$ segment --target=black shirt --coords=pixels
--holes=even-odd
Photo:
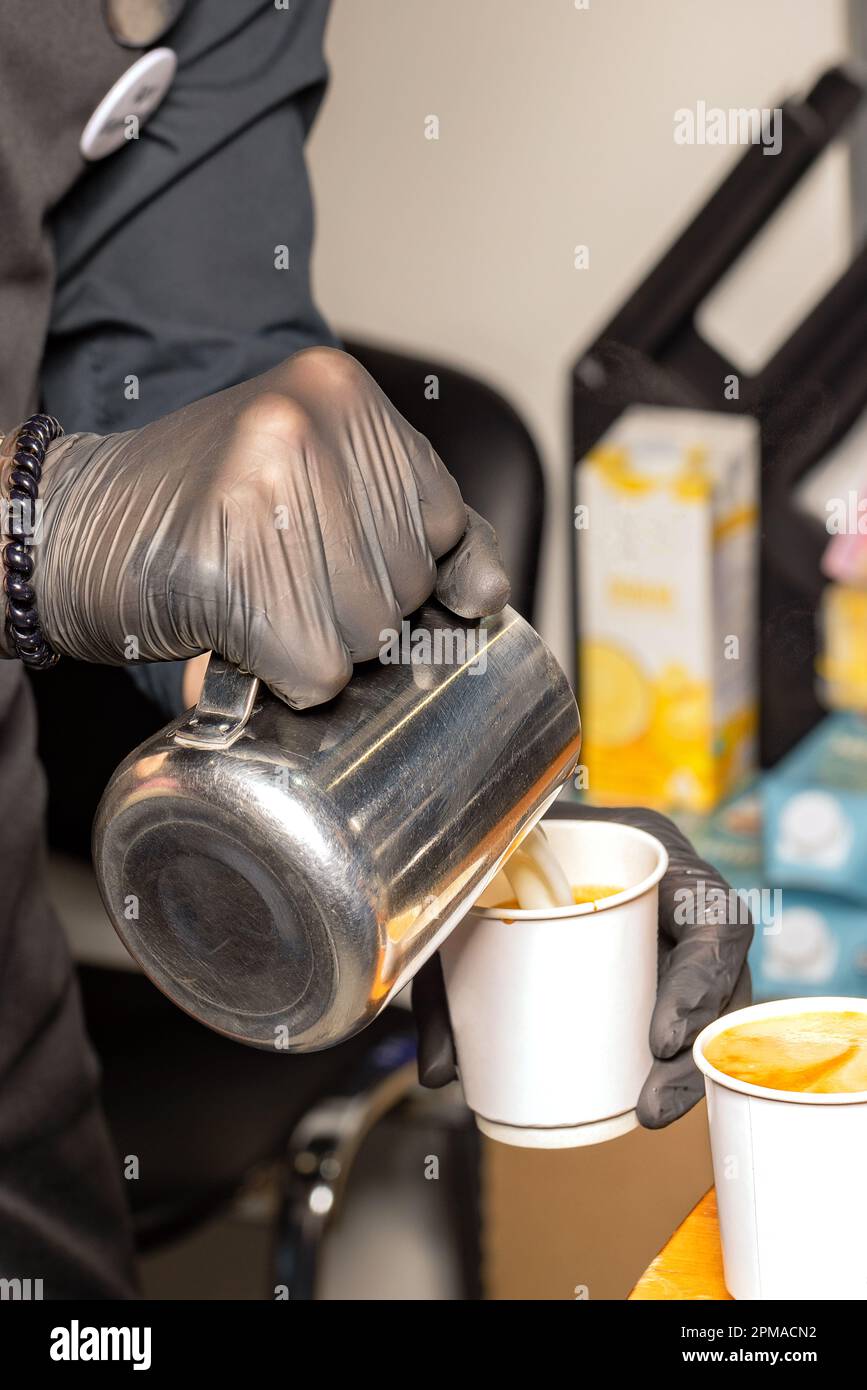
[[[309,266],[313,227],[303,145],[324,91],[327,74],[321,45],[329,0],[308,0],[279,9],[272,0],[193,0],[163,8],[174,21],[158,41],[176,51],[179,69],[167,96],[139,134],[102,162],[87,166],[77,150],[80,134],[95,105],[141,52],[115,42],[99,0],[5,0],[0,18],[0,429],[9,430],[37,405],[58,417],[68,432],[127,430],[263,370],[305,345],[335,341],[311,300]],[[0,780],[6,813],[0,823],[0,1279],[42,1278],[45,1296],[124,1296],[134,1288],[122,1180],[97,1106],[97,1065],[85,1040],[76,985],[65,942],[45,897],[43,836],[44,788],[36,757],[32,701],[19,663],[0,658]],[[178,701],[180,670],[155,666],[139,674],[167,707]],[[139,0],[160,10],[164,0]]]

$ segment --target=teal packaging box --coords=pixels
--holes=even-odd
[[[788,997],[833,995],[863,997],[867,994],[867,907],[827,894],[808,893],[794,889],[781,889],[773,894],[778,904],[775,920],[757,928],[749,956],[754,1000],[758,1002]]]
[[[711,817],[679,822],[699,852],[722,873],[750,909],[755,931],[749,955],[753,1002],[804,996],[836,995],[858,997],[867,996],[867,905],[838,896],[781,886],[766,872],[763,850],[763,824],[764,778],[717,810]],[[848,747],[846,740],[837,749]]]
[[[849,712],[829,715],[781,761],[762,777],[765,879],[770,885],[838,895],[867,905],[867,721]]]

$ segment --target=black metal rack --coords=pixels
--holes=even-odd
[[[758,374],[747,376],[702,337],[694,321],[700,305],[858,108],[867,90],[867,78],[852,69],[836,67],[823,74],[806,97],[782,103],[780,153],[766,158],[759,143],[750,146],[720,186],[575,365],[572,375],[573,462],[583,457],[630,404],[646,404],[750,414],[760,422],[762,455],[761,659],[761,762],[771,764],[810,729],[822,714],[814,693],[815,610],[824,582],[818,565],[828,537],[824,527],[794,506],[793,489],[806,472],[838,441],[867,405],[867,247],[860,252],[846,272]],[[740,382],[738,399],[725,399],[723,382],[734,373]],[[573,558],[573,591],[577,632],[577,577]]]

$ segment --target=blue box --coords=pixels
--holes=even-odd
[[[867,997],[867,906],[839,896],[782,886],[766,870],[763,849],[763,806],[766,802],[765,783],[776,775],[770,774],[702,820],[677,819],[701,855],[716,867],[750,905],[756,934],[749,955],[754,1002],[802,996],[838,995]],[[834,757],[850,745],[839,740],[834,743]],[[776,804],[774,790],[769,799]]]
[[[752,975],[754,1000],[758,1002],[796,996],[837,995],[867,997],[867,907],[844,899],[792,889],[781,889],[778,895],[779,908],[775,922],[757,927],[749,958]]]
[[[833,894],[867,904],[867,721],[851,713],[836,713],[829,716],[762,778],[764,837],[765,881],[774,886]]]

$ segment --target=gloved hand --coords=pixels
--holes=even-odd
[[[467,619],[495,614],[507,603],[509,588],[491,526],[465,507],[457,485],[427,440],[404,420],[358,362],[333,348],[312,348],[299,353],[258,378],[195,403],[143,429],[102,437],[87,433],[61,438],[48,451],[42,479],[43,537],[35,552],[35,588],[43,631],[56,650],[95,663],[187,658],[211,650],[258,676],[287,703],[300,709],[330,699],[349,680],[353,663],[378,655],[381,629],[394,628],[435,591],[442,604]]]
[[[657,998],[650,1029],[650,1046],[655,1059],[639,1098],[637,1112],[640,1123],[648,1128],[662,1128],[688,1111],[704,1093],[704,1081],[692,1062],[691,1048],[696,1036],[708,1022],[750,1001],[750,977],[746,959],[754,928],[748,923],[723,924],[713,920],[714,889],[730,892],[729,886],[711,865],[700,859],[688,840],[667,817],[643,808],[602,808],[559,804],[547,817],[617,821],[645,830],[661,841],[669,853],[669,866],[659,886],[659,977]],[[413,980],[412,1002],[419,1034],[419,1074],[423,1085],[438,1088],[456,1077],[455,1056],[439,956],[432,957]],[[677,890],[692,889],[704,880],[704,900],[710,910],[692,926],[676,921]]]

